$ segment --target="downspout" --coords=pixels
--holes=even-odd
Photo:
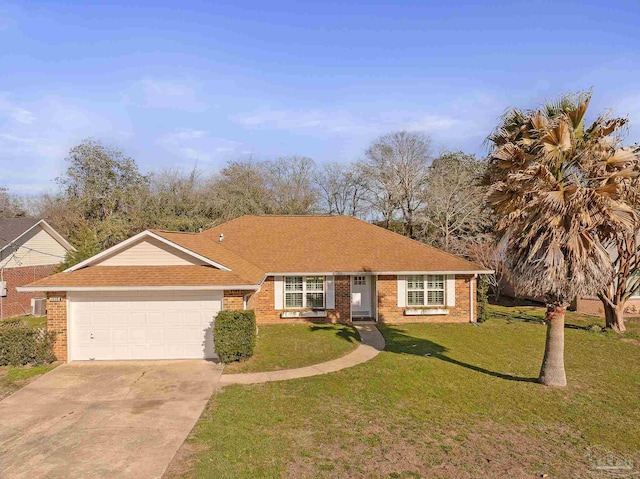
[[[475,315],[474,296],[474,290],[473,286],[477,280],[478,275],[474,273],[472,280],[470,280],[469,294],[470,294],[469,302],[470,306],[470,323],[476,323]]]

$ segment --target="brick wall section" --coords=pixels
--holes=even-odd
[[[393,323],[405,323],[426,322],[430,323],[445,322],[459,322],[461,323],[470,321],[470,285],[473,280],[473,276],[468,275],[464,276],[456,276],[455,284],[456,306],[446,308],[450,310],[448,315],[408,316],[404,315],[404,308],[397,306],[397,275],[379,275],[378,280],[378,317],[380,322]],[[474,293],[476,290],[474,283]]]
[[[49,292],[47,295],[47,330],[56,333],[56,339],[54,345],[54,354],[59,361],[67,361],[67,309],[66,292]],[[52,300],[54,297],[56,301]]]
[[[44,298],[44,293],[23,293],[16,291],[16,287],[24,286],[38,280],[49,276],[57,267],[57,265],[45,265],[41,266],[33,266],[10,268],[4,269],[3,275],[4,279],[7,283],[7,297],[2,298],[3,310],[3,318],[31,314],[32,310],[31,303],[31,298]]]
[[[244,296],[250,291],[238,290],[225,290],[224,293],[223,305],[224,309],[229,310],[244,310]]]
[[[601,301],[596,298],[581,298],[576,301],[576,311],[583,314],[604,317],[604,309]],[[630,317],[635,317],[640,315],[640,299],[631,299],[625,304],[624,315]]]
[[[350,276],[334,276],[335,296],[335,309],[327,310],[327,318],[280,318],[281,310],[275,310],[274,299],[274,277],[267,277],[260,290],[251,296],[248,302],[248,309],[252,309],[255,311],[258,324],[281,323],[306,322],[330,322],[335,323],[340,322],[345,323],[350,321]]]

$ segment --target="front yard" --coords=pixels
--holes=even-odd
[[[228,478],[282,477],[431,478],[561,478],[589,476],[595,460],[611,452],[640,466],[640,347],[637,343],[588,330],[595,319],[572,317],[566,332],[566,362],[569,386],[566,390],[547,389],[535,383],[544,351],[545,326],[523,318],[515,310],[511,313],[493,309],[496,317],[477,327],[466,324],[414,324],[381,327],[388,348],[370,362],[332,374],[297,380],[248,386],[229,386],[214,397],[170,469],[169,476]]]
[[[352,326],[337,324],[289,324],[260,326],[254,356],[247,361],[239,363],[233,363],[225,366],[224,372],[228,374],[235,373],[260,372],[303,367],[335,359],[346,354],[356,348],[359,343],[358,334]]]

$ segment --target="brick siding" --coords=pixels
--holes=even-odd
[[[54,354],[59,361],[67,361],[67,309],[66,292],[48,292],[47,297],[46,309],[47,311],[47,330],[56,333],[56,337],[54,345]]]
[[[456,303],[454,307],[445,307],[449,310],[449,314],[445,315],[405,316],[403,311],[407,308],[397,306],[397,275],[380,275],[377,282],[378,296],[378,318],[380,322],[393,323],[405,323],[426,322],[430,323],[447,322],[470,322],[470,284],[476,280],[471,276],[456,276],[455,283],[455,291]],[[474,283],[474,292],[476,291]]]
[[[397,323],[404,322],[470,322],[470,286],[473,281],[475,293],[475,280],[472,275],[456,276],[456,306],[447,308],[450,313],[446,315],[424,316],[404,316],[404,308],[397,306],[397,275],[380,275],[377,280],[378,300],[378,317],[381,322]],[[248,308],[255,310],[257,322],[261,324],[276,323],[307,322],[311,320],[315,322],[348,322],[350,317],[351,279],[348,275],[334,276],[335,292],[335,309],[327,310],[327,318],[280,318],[282,310],[275,310],[274,301],[274,277],[268,277],[259,291],[251,296],[248,302]]]
[[[23,315],[27,315],[32,313],[31,298],[45,298],[44,294],[35,292],[27,293],[18,292],[15,288],[26,285],[50,275],[57,267],[57,265],[43,265],[41,266],[30,266],[10,268],[4,269],[3,274],[4,279],[7,283],[7,297],[1,299],[2,303],[3,317],[6,318]]]
[[[223,308],[227,310],[240,310],[244,309],[244,296],[249,292],[242,290],[225,290],[224,293]]]
[[[266,278],[260,290],[252,295],[249,299],[248,304],[248,308],[254,310],[256,314],[256,319],[259,324],[278,323],[307,322],[320,322],[345,323],[350,321],[350,276],[334,276],[335,298],[335,309],[327,310],[327,318],[281,318],[280,315],[283,311],[275,309],[274,298],[275,294],[274,289],[274,277],[271,276]]]

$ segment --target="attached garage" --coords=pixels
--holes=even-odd
[[[73,292],[68,295],[69,320],[69,360],[132,360],[155,359],[199,359],[215,357],[212,332],[214,317],[223,307],[223,291],[129,291],[125,292]]]

